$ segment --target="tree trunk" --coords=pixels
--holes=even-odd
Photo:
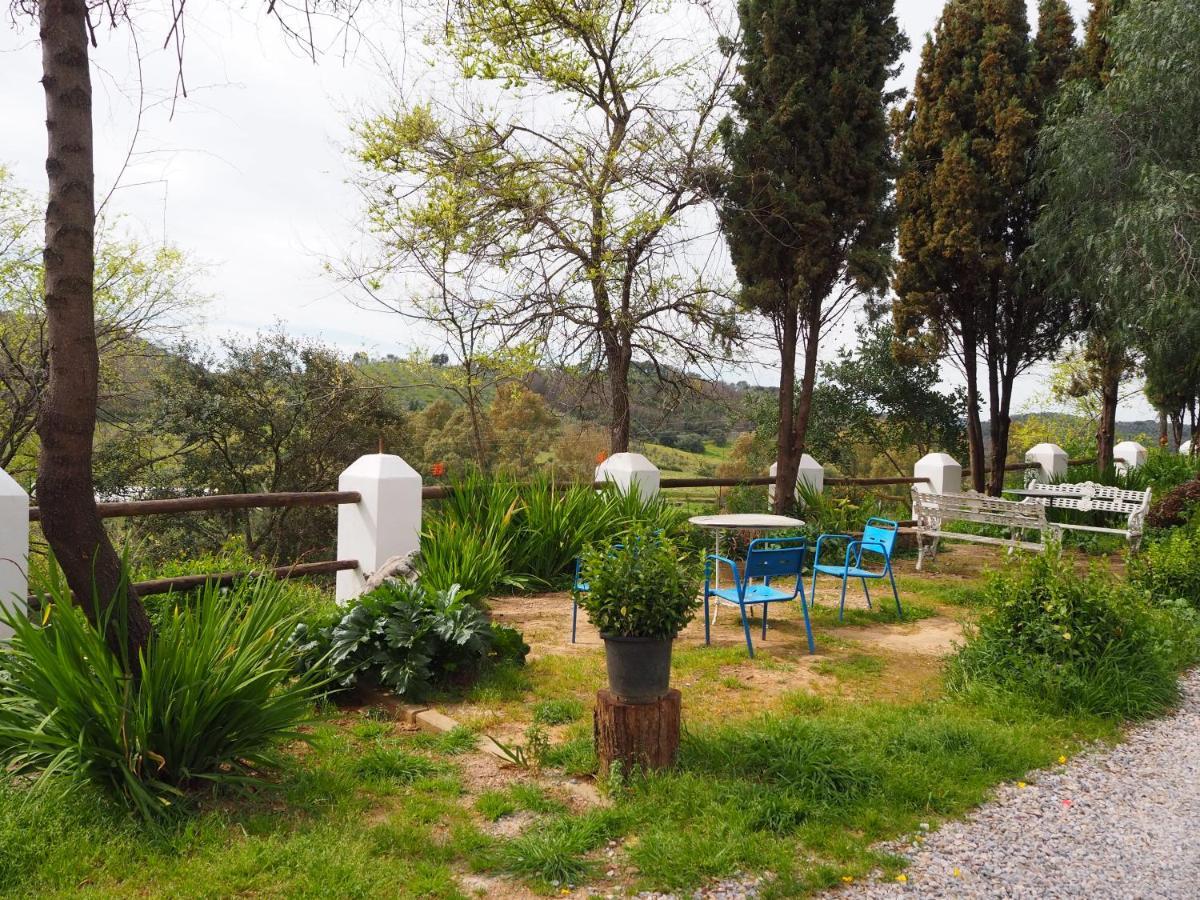
[[[781,362],[778,401],[779,423],[777,435],[777,449],[774,512],[783,515],[789,514],[794,509],[799,457],[794,451],[793,426],[795,411],[795,370],[798,323],[794,307],[790,303],[783,314],[782,329],[780,335],[780,358]]]
[[[627,775],[636,770],[645,771],[667,768],[675,762],[679,746],[681,719],[681,692],[672,688],[665,696],[652,703],[633,704],[622,701],[606,689],[598,691],[594,717],[594,740],[601,776],[607,776],[613,763],[619,763],[623,774]]]
[[[806,449],[807,430],[811,416],[813,395],[815,387],[816,371],[820,332],[820,302],[814,308],[810,303],[808,319],[805,323],[804,349],[805,357],[800,392],[794,424],[792,441],[793,457],[798,463]]]
[[[36,489],[43,531],[75,597],[93,623],[106,621],[108,642],[117,654],[128,653],[127,664],[136,672],[138,653],[150,634],[150,623],[136,595],[122,584],[120,560],[103,527],[95,503],[91,463],[98,394],[98,360],[93,301],[95,219],[91,95],[85,4],[82,0],[40,0],[39,31],[43,54],[43,84],[46,104],[48,144],[46,167],[49,182],[45,229],[44,271],[49,358],[48,385],[37,428],[41,442]],[[120,641],[114,622],[119,616],[127,618],[127,642]]]
[[[608,367],[611,406],[610,421],[610,453],[628,452],[630,443],[631,418],[630,392],[628,379],[631,360],[631,352],[627,344],[615,336],[606,339],[606,352]]]
[[[1101,374],[1101,405],[1097,436],[1097,470],[1102,475],[1107,474],[1113,466],[1113,452],[1115,444],[1115,429],[1123,364],[1124,354],[1109,349],[1104,358]]]
[[[963,360],[967,391],[967,423],[969,450],[969,467],[971,471],[972,489],[978,492],[983,492],[985,488],[985,468],[983,434],[979,411],[978,364],[978,351],[977,338],[973,335],[963,337]]]
[[[998,402],[992,404],[992,420],[990,424],[992,469],[988,489],[989,494],[998,497],[1002,495],[1004,484],[1011,425],[1011,405],[1014,377],[1002,373],[999,378],[999,395]]]
[[[1158,445],[1162,448],[1169,448],[1171,442],[1168,427],[1168,415],[1165,409],[1159,408],[1157,412],[1159,431]]]

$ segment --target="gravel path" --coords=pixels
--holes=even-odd
[[[947,823],[923,840],[919,838],[886,847],[911,859],[901,882],[855,884],[827,895],[838,900],[899,897],[952,898],[1200,898],[1200,670],[1183,680],[1184,702],[1176,714],[1134,729],[1121,745],[1084,754],[1065,765],[1031,775],[1031,783],[1001,786],[994,798],[964,821]]]

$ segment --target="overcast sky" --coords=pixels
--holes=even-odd
[[[262,13],[265,4],[251,2],[238,9],[219,2],[189,7],[185,68],[189,96],[171,109],[176,66],[173,51],[160,49],[167,26],[154,12],[136,13],[143,78],[138,79],[138,53],[128,28],[100,32],[94,73],[98,195],[104,196],[120,177],[107,210],[123,217],[123,227],[149,242],[170,241],[206,267],[201,287],[210,297],[202,333],[250,332],[282,322],[289,331],[320,337],[348,351],[363,349],[372,354],[405,353],[425,341],[393,314],[360,309],[321,270],[321,256],[342,254],[355,240],[360,209],[355,191],[346,183],[353,169],[346,152],[350,117],[387,96],[381,61],[404,67],[407,78],[422,66],[423,46],[402,3],[371,5],[366,37],[350,47],[335,46],[314,65]],[[39,192],[44,190],[44,112],[36,29],[30,21],[0,28],[0,162],[12,168],[20,184]],[[901,80],[911,86],[919,46],[943,5],[937,0],[897,0],[898,16],[913,45]],[[1019,387],[1017,410],[1043,405],[1035,398],[1044,391],[1045,370],[1031,372]],[[766,385],[777,381],[767,353],[759,363],[730,375]],[[1141,399],[1125,405],[1123,417],[1149,416],[1149,409]],[[1085,12],[1087,0],[1070,0],[1077,17]]]

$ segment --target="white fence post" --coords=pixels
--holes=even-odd
[[[0,606],[19,612],[24,612],[28,591],[29,496],[11,476],[0,468]],[[12,629],[0,622],[0,640],[8,640],[12,634]]]
[[[962,466],[946,453],[937,452],[928,454],[917,462],[914,467],[914,478],[926,478],[928,482],[918,482],[915,486],[918,491],[939,494],[962,493]]]
[[[805,452],[798,463],[795,498],[799,501],[799,486],[804,483],[817,493],[823,492],[824,486],[824,467],[810,455]],[[774,508],[775,488],[773,484],[768,487],[768,508]],[[769,476],[774,479],[778,471],[778,462],[770,464]]]
[[[1145,464],[1147,457],[1147,449],[1139,443],[1134,441],[1123,441],[1115,446],[1113,450],[1113,460],[1117,473],[1124,473]]]
[[[657,496],[660,490],[660,470],[642,454],[624,452],[614,454],[603,461],[595,470],[594,480],[611,482],[623,495],[635,489],[645,500]]]
[[[357,491],[362,496],[358,504],[343,504],[338,507],[337,559],[356,559],[359,564],[356,569],[337,572],[336,579],[336,600],[343,604],[364,592],[367,578],[389,559],[418,551],[420,544],[422,493],[421,476],[399,456],[387,454],[369,454],[361,457],[340,474],[338,491]]]
[[[1025,462],[1037,464],[1038,470],[1028,469],[1026,481],[1032,481],[1031,474],[1042,481],[1048,483],[1065,478],[1068,471],[1068,456],[1065,450],[1056,444],[1050,443],[1039,443],[1026,452],[1025,457]]]

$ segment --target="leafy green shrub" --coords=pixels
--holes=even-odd
[[[578,602],[602,635],[673,638],[692,620],[699,604],[700,567],[697,560],[680,551],[670,540],[646,526],[636,526],[624,535],[588,548],[582,556],[582,574],[589,586],[588,592],[578,594]]]
[[[434,687],[471,678],[490,659],[501,658],[522,663],[529,648],[514,629],[490,624],[484,613],[467,601],[454,584],[447,590],[430,590],[419,584],[390,581],[361,597],[334,621],[298,624],[291,638],[300,655],[299,669],[328,671],[331,684],[343,689],[364,685],[386,687],[397,694],[413,698],[423,697]]]
[[[60,572],[53,568],[41,595],[41,620],[35,623],[6,611],[4,619],[15,632],[2,662],[4,670],[0,683],[0,757],[15,771],[71,774],[99,784],[127,799],[144,817],[158,816],[198,784],[243,786],[274,765],[273,749],[280,741],[299,739],[298,726],[307,720],[317,685],[312,677],[293,679],[294,653],[285,638],[297,618],[278,582],[266,579],[244,582],[231,593],[209,586],[190,604],[161,619],[148,645],[139,680],[128,677],[124,663],[108,649],[104,637],[74,604]],[[119,618],[108,624],[124,637],[125,625]]]
[[[1020,692],[1056,710],[1116,717],[1140,717],[1158,713],[1178,699],[1177,670],[1190,659],[1195,633],[1194,620],[1175,611],[1152,608],[1138,592],[1098,572],[1080,576],[1056,548],[1015,562],[990,576],[982,593],[989,608],[950,666],[950,684],[960,690],[978,682]]]
[[[1200,477],[1178,485],[1159,498],[1152,506],[1147,517],[1147,524],[1155,528],[1170,528],[1183,526],[1200,515]]]
[[[1141,553],[1131,558],[1129,564],[1129,575],[1132,582],[1147,591],[1156,602],[1183,600],[1200,611],[1200,529],[1179,528],[1171,530],[1148,542]]]
[[[464,596],[479,602],[500,589],[518,590],[566,585],[576,559],[587,544],[623,532],[635,524],[646,524],[684,542],[694,539],[686,525],[687,514],[661,497],[644,498],[636,492],[597,491],[590,485],[558,485],[544,476],[522,484],[505,475],[490,476],[474,473],[453,484],[447,496],[427,518],[416,568],[425,584],[440,591],[458,583]]]

